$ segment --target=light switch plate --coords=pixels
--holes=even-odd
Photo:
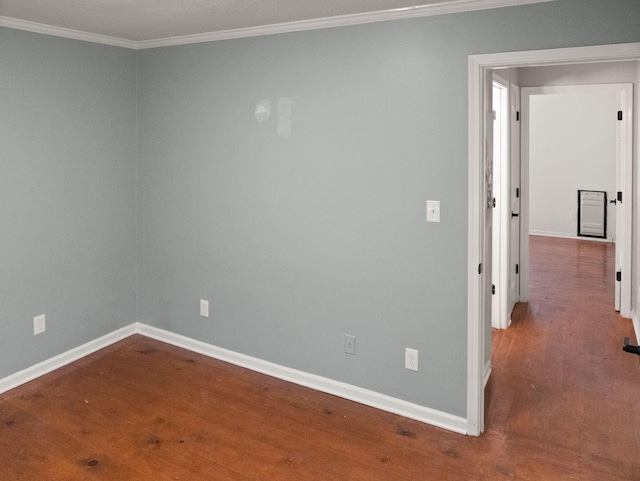
[[[46,331],[46,318],[45,314],[44,314],[34,317],[34,335],[37,335],[42,333]]]
[[[207,300],[202,300],[201,298],[200,303],[200,316],[209,318],[209,301]]]
[[[427,222],[440,222],[440,201],[426,200],[426,218]]]

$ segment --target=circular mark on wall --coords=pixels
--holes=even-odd
[[[271,115],[271,103],[269,99],[263,99],[256,105],[255,112],[255,117],[258,122],[262,122],[269,119]]]

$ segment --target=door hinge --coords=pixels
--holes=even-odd
[[[616,272],[616,280],[617,282],[621,282],[622,278],[622,274],[621,271],[617,271],[619,272]]]
[[[497,207],[496,206],[496,199],[497,198],[493,197],[492,202],[493,208]]]
[[[621,203],[622,203],[622,193],[623,192],[619,191],[617,193],[617,201]]]
[[[496,288],[494,284],[492,284],[492,295],[495,295],[496,291]]]
[[[518,188],[520,187],[516,188],[516,198],[519,198],[520,196],[520,188]]]
[[[623,120],[623,111],[619,110],[621,111],[618,111],[617,116],[618,120],[621,121]]]
[[[516,121],[520,121],[520,111],[517,111],[516,114]]]
[[[515,273],[518,274],[519,274],[519,264],[516,264],[515,267]]]
[[[478,267],[478,274],[482,274],[482,263],[480,263]]]

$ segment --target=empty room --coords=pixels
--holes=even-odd
[[[0,479],[272,480],[315,479],[353,480],[640,479],[640,411],[614,392],[636,400],[640,391],[640,356],[621,348],[637,346],[640,305],[638,164],[640,53],[640,3],[636,0],[384,0],[351,2],[108,0],[0,0]],[[524,335],[524,326],[538,326],[542,318],[525,315],[550,308],[547,266],[563,266],[583,277],[595,264],[521,242],[526,258],[512,326],[491,332],[492,285],[500,285],[491,261],[492,212],[515,183],[494,182],[490,77],[502,72],[511,92],[550,85],[553,69],[569,65],[590,75],[570,74],[588,84],[626,84],[620,124],[625,140],[622,183],[614,188],[621,231],[614,242],[587,241],[606,250],[600,270],[606,280],[555,311],[570,314],[561,337]],[[565,410],[574,391],[553,389],[555,378],[529,382],[556,358],[565,373],[581,372],[581,409]],[[610,325],[601,339],[582,340],[571,357],[573,329],[580,329],[581,318]],[[523,204],[518,214],[523,226],[534,221],[536,196],[522,183]],[[539,369],[508,374],[517,362],[535,364]],[[530,178],[556,178],[553,165]]]

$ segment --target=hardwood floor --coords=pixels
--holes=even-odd
[[[531,273],[530,298],[529,303],[517,305],[512,316],[513,323],[507,331],[493,331],[493,373],[488,385],[486,413],[488,428],[522,439],[528,439],[571,450],[584,459],[597,458],[629,466],[628,475],[633,479],[640,479],[640,367],[638,356],[622,352],[623,339],[626,335],[635,340],[631,321],[620,316],[614,311],[614,245],[607,243],[530,236]]]
[[[610,248],[608,244],[533,239],[532,243],[533,275],[530,303],[518,306],[511,329],[494,333],[493,353],[494,371],[487,390],[487,430],[478,438],[460,435],[288,383],[139,336],[132,337],[0,396],[0,480],[77,480],[360,480],[364,481],[443,480],[640,480],[638,393],[640,372],[637,356],[621,352],[623,336],[632,334],[631,323],[612,311]]]

